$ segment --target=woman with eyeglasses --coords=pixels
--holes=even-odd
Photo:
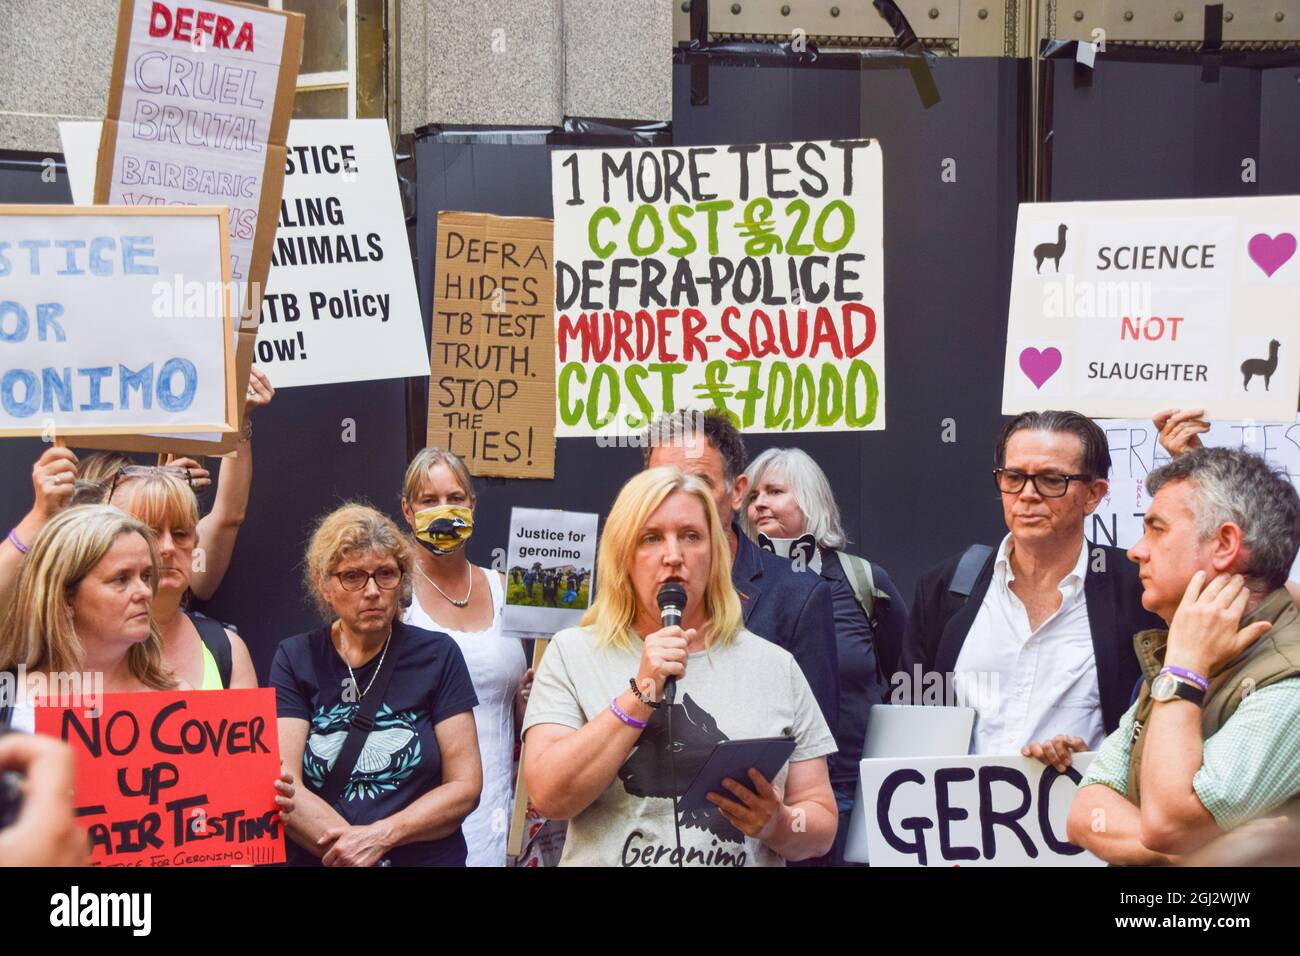
[[[79,458],[69,448],[51,446],[34,462],[32,474],[34,497],[32,508],[0,541],[0,614],[8,607],[22,558],[44,524],[69,504],[106,503],[111,486],[122,477],[124,468],[136,467],[128,456],[117,452],[98,452]],[[212,598],[227,571],[248,504],[252,479],[252,425],[248,415],[272,401],[275,391],[264,374],[255,369],[251,371],[245,406],[245,427],[234,454],[223,459],[216,494],[211,511],[200,519],[197,530],[204,543],[204,566],[191,574],[190,589],[201,600]],[[209,471],[191,458],[170,459],[167,466],[197,493],[212,484]]]
[[[287,828],[289,864],[308,866],[464,866],[468,855],[461,823],[479,801],[481,773],[473,710],[478,701],[462,654],[453,638],[401,622],[402,609],[411,600],[412,548],[392,520],[367,506],[348,503],[324,517],[315,529],[306,553],[305,587],[328,624],[286,640],[276,650],[270,682],[276,688],[280,749],[286,767],[300,767],[303,781]]]

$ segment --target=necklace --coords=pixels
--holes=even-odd
[[[358,700],[364,697],[365,693],[369,691],[382,667],[391,638],[392,630],[391,626],[389,634],[386,638],[380,658],[379,663],[365,689],[359,693]],[[353,688],[358,686],[353,670],[347,656],[340,646],[340,653],[343,658],[348,669]]]
[[[416,560],[415,565],[416,569],[425,580],[438,591],[438,593],[455,606],[459,608],[466,608],[472,594],[473,574],[473,567],[469,565],[469,583],[466,595],[464,599],[460,600],[453,598],[444,592],[423,570],[418,560]]]

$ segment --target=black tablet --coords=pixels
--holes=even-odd
[[[751,767],[757,769],[770,783],[790,758],[795,748],[795,740],[791,737],[782,737],[730,740],[718,743],[678,803],[679,812],[716,808],[714,804],[706,799],[706,793],[713,792],[735,799],[733,794],[722,786],[722,779],[729,778],[751,789],[753,785],[747,772]]]

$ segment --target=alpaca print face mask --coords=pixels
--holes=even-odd
[[[443,505],[419,511],[414,514],[415,527],[414,532],[417,541],[435,555],[450,554],[461,548],[473,533],[473,513],[469,508],[461,506]]]

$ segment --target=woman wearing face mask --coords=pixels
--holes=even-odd
[[[889,698],[889,676],[895,668],[907,618],[906,605],[884,568],[842,550],[847,542],[835,497],[821,467],[800,449],[769,449],[757,457],[748,468],[749,488],[744,516],[745,530],[763,548],[790,559],[794,568],[818,574],[830,583],[837,643],[840,705],[835,734],[838,752],[829,759],[830,777],[840,812],[840,826],[832,852],[818,863],[843,866],[843,851],[854,798],[870,708]]]
[[[414,597],[402,620],[416,627],[446,633],[460,645],[479,701],[474,710],[483,775],[482,795],[478,806],[463,823],[469,866],[505,866],[506,841],[513,800],[512,772],[516,729],[521,723],[533,676],[519,642],[503,638],[501,630],[505,588],[504,574],[470,564],[464,547],[473,530],[475,499],[469,470],[456,454],[434,448],[423,449],[410,464],[404,480],[401,508],[414,540]]]

